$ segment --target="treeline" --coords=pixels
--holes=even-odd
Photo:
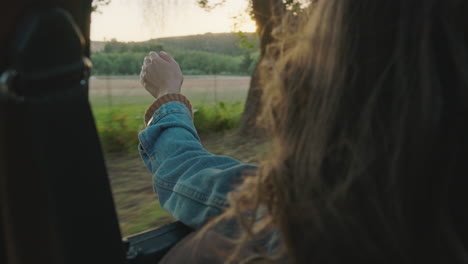
[[[242,49],[238,46],[239,37],[234,34],[205,34],[205,35],[181,37],[169,38],[137,43],[129,43],[119,42],[114,40],[106,43],[101,51],[95,52],[92,55],[94,75],[136,75],[140,72],[143,59],[147,55],[149,51],[159,51],[164,50],[173,56],[178,62],[184,74],[189,75],[224,74],[225,75],[251,75],[258,59],[258,53]]]
[[[254,33],[242,33],[240,36],[239,33],[215,33],[217,34],[207,33],[208,34],[199,35],[176,37],[164,38],[148,41],[153,43],[155,42],[161,44],[166,48],[170,49],[202,51],[213,53],[235,56],[242,56],[246,51],[239,46],[242,38],[252,43],[254,50],[257,50],[260,42]]]
[[[197,51],[166,51],[170,54],[177,60],[182,70],[185,75],[206,75],[211,74],[234,75],[250,75],[254,69],[258,55],[247,53],[243,56],[233,56]],[[108,53],[101,52],[92,55],[93,67],[93,75],[139,75],[144,58],[149,52],[134,52]]]

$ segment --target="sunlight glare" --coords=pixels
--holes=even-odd
[[[225,6],[219,7],[210,12],[203,11],[197,4],[195,0],[159,0],[161,4],[152,0],[112,0],[110,5],[102,7],[100,11],[92,14],[91,36],[92,40],[98,41],[109,40],[114,38],[120,41],[143,41],[156,38],[175,36],[202,34],[210,32],[215,33],[238,31],[251,32],[255,31],[255,23],[245,13],[248,2],[247,0],[228,0]],[[242,21],[236,21],[232,18],[241,15],[243,17]],[[157,17],[157,13],[163,14]]]

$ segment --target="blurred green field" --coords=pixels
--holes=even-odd
[[[90,88],[90,99],[103,146],[106,152],[135,151],[137,142],[137,133],[144,128],[143,119],[145,111],[154,100],[140,84],[137,76],[111,76],[107,77],[95,77],[91,79]],[[243,111],[243,105],[246,99],[250,78],[242,76],[186,76],[182,88],[183,93],[191,100],[195,112],[194,119],[198,133],[221,132],[219,131],[235,128]]]
[[[137,151],[138,139],[136,134],[144,128],[143,116],[148,106],[153,102],[153,98],[140,86],[138,78],[133,76],[119,77],[108,77],[92,78],[90,85],[90,100],[102,144],[105,151],[106,162],[111,183],[122,233],[126,236],[165,224],[172,221],[170,214],[160,207],[152,187],[151,175],[144,166]],[[187,76],[184,82],[183,93],[191,100],[196,112],[194,121],[202,139],[204,146],[212,153],[231,156],[246,162],[255,162],[257,152],[248,139],[237,137],[234,131],[242,112],[248,89],[249,77],[225,76]]]
[[[244,103],[248,90],[250,81],[250,77],[242,76],[185,76],[182,88],[182,93],[188,97],[194,104],[201,104],[208,105],[223,102],[230,104],[233,103]],[[90,99],[94,108],[99,108],[104,107],[111,108],[124,105],[148,105],[154,100],[140,84],[138,76],[99,76],[97,77],[92,77],[90,81]]]

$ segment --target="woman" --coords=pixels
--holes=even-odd
[[[325,0],[316,2],[302,17],[304,21],[296,32],[283,32],[270,50],[271,57],[279,54],[278,60],[262,61],[264,111],[262,117],[274,132],[272,153],[253,177],[241,177],[253,168],[226,157],[213,156],[202,148],[192,124],[189,101],[179,94],[182,76],[176,62],[166,54],[152,54],[146,61],[142,71],[145,86],[156,98],[166,89],[169,94],[158,99],[147,113],[154,118],[140,135],[142,156],[153,174],[156,188],[163,206],[181,221],[195,228],[201,228],[212,218],[220,214],[216,221],[208,224],[207,231],[175,250],[205,248],[209,244],[227,254],[211,251],[211,255],[224,256],[217,261],[240,261],[256,255],[265,261],[296,263],[468,263],[468,178],[468,19],[468,0]],[[208,241],[213,233],[235,239],[236,245],[224,247]],[[223,219],[242,228],[233,233],[215,228]],[[230,196],[229,205],[225,202],[228,192],[240,185]],[[179,262],[173,253],[169,258]],[[269,245],[261,249],[257,245]]]

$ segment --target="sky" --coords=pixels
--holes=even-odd
[[[142,41],[162,37],[191,35],[208,33],[231,32],[235,30],[241,30],[247,32],[251,32],[255,31],[255,23],[249,19],[245,11],[248,4],[248,0],[227,0],[226,4],[209,12],[202,9],[196,4],[196,0],[112,0],[108,6],[101,7],[99,12],[94,12],[92,16],[91,31],[91,39],[95,41],[111,40],[113,37],[119,41]],[[244,22],[236,29],[234,26],[236,20],[232,17],[241,15],[244,17]],[[164,2],[166,4],[154,4],[158,1]]]

